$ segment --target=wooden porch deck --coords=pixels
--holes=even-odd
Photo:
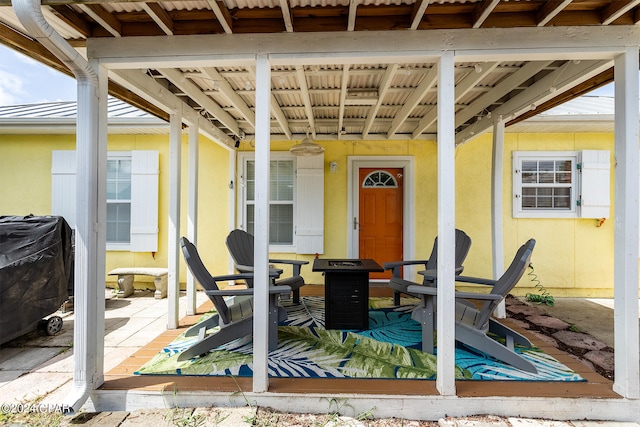
[[[141,376],[132,374],[153,357],[189,326],[195,323],[201,314],[213,308],[209,302],[198,308],[198,314],[181,319],[179,329],[162,331],[157,337],[120,364],[105,374],[104,384],[98,389],[104,391],[119,391],[135,390],[149,392],[164,392],[172,390],[208,392],[252,392],[252,378],[178,376]],[[587,382],[460,381],[456,381],[457,397],[475,397],[502,396],[506,397],[577,398],[622,398],[612,390],[612,381],[603,377],[572,356],[538,339],[506,319],[505,324],[526,335],[537,346],[585,378]],[[423,380],[326,379],[322,378],[306,379],[294,378],[274,378],[269,380],[269,392],[278,393],[309,394],[325,394],[331,396],[343,394],[363,394],[374,395],[379,394],[405,396],[439,396],[434,380]],[[322,295],[322,286],[306,285],[304,295]],[[390,289],[371,287],[371,296],[390,296]]]

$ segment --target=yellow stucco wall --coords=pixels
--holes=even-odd
[[[513,294],[540,293],[534,287],[536,280],[554,296],[613,297],[613,179],[614,167],[611,168],[611,217],[600,226],[597,219],[578,219],[512,218],[512,152],[517,151],[556,151],[609,150],[613,166],[613,134],[603,133],[545,134],[524,134],[506,133],[505,138],[503,185],[503,223],[505,267],[510,263],[517,248],[529,238],[536,238],[536,246],[532,258],[533,272],[529,268]],[[480,137],[456,150],[457,224],[472,236],[473,244],[465,268],[465,274],[491,276],[490,184],[492,135],[488,134]],[[482,249],[478,254],[479,245]]]
[[[534,272],[541,284],[555,296],[578,296],[611,297],[613,293],[613,221],[609,218],[601,227],[595,219],[512,219],[511,195],[512,191],[511,162],[512,151],[521,150],[567,150],[604,149],[613,151],[613,135],[586,133],[564,134],[520,134],[506,133],[505,138],[503,185],[503,208],[505,268],[511,260],[518,246],[532,236],[537,242],[533,257]],[[415,257],[424,258],[429,255],[437,229],[437,145],[432,141],[320,141],[325,147],[325,257],[344,257],[348,255],[348,156],[375,156],[381,158],[408,156],[414,159],[414,174]],[[51,150],[74,149],[75,139],[74,135],[2,135],[0,147],[0,178],[6,185],[0,187],[1,214],[28,215],[50,214],[51,173]],[[473,243],[465,265],[465,274],[487,277],[492,275],[491,252],[491,134],[486,134],[456,149],[456,226],[464,230],[472,237]],[[222,273],[228,271],[228,256],[224,241],[229,229],[229,151],[201,136],[200,140],[199,199],[199,249],[209,269]],[[107,271],[115,267],[136,266],[160,267],[167,265],[167,223],[169,180],[168,135],[109,135],[109,151],[156,150],[160,151],[159,249],[154,258],[151,253],[107,252]],[[183,137],[181,235],[185,235],[187,228],[187,207],[188,137]],[[526,275],[513,293],[522,295],[534,291],[531,276]],[[306,266],[302,270],[307,283],[323,283],[323,277]],[[276,141],[271,143],[273,151],[287,151],[292,141]],[[312,260],[312,255],[278,254],[277,257]],[[328,173],[331,160],[338,163],[337,174]],[[239,150],[252,150],[249,143],[243,141]],[[180,277],[185,281],[185,267],[182,263]],[[613,204],[613,167],[611,190]]]
[[[0,145],[0,180],[8,184],[0,187],[1,215],[49,215],[51,211],[51,154],[53,150],[75,150],[75,135],[2,135]],[[198,244],[202,256],[213,271],[228,272],[228,256],[224,241],[229,229],[229,151],[201,136],[199,144],[200,161],[199,176],[199,220],[200,238]],[[108,151],[159,150],[159,222],[158,251],[154,254],[149,252],[107,251],[106,272],[118,267],[167,267],[169,182],[169,135],[108,135]],[[187,234],[188,162],[188,136],[183,136],[181,201],[181,235]],[[136,276],[136,287],[153,287],[152,278]],[[180,276],[181,283],[186,280],[186,266],[181,261]],[[115,286],[116,277],[105,276],[109,286]]]
[[[610,150],[613,165],[613,134],[603,133],[547,134],[522,134],[506,133],[503,171],[503,209],[504,267],[508,266],[519,246],[531,237],[537,241],[532,260],[533,270],[529,269],[513,293],[519,295],[541,292],[534,287],[538,283],[554,296],[613,297],[613,221],[609,219],[600,225],[596,219],[517,219],[512,217],[512,151],[555,151]],[[342,257],[347,255],[347,165],[349,156],[410,156],[414,158],[414,173],[415,257],[422,258],[429,255],[437,230],[437,145],[432,141],[319,141],[325,148],[325,257]],[[491,226],[491,186],[492,134],[485,134],[456,149],[456,226],[464,230],[471,236],[473,243],[465,265],[465,275],[492,277]],[[304,275],[308,282],[322,283],[322,276],[311,274],[309,268]],[[287,150],[291,142],[272,142],[273,150]],[[338,171],[335,175],[327,172],[331,161],[338,162]],[[613,207],[613,166],[611,172],[611,202]],[[287,254],[294,259],[296,254]]]

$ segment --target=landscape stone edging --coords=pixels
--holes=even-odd
[[[614,356],[613,349],[586,333],[571,331],[571,325],[548,314],[528,301],[509,295],[505,300],[506,310],[510,315],[512,321],[516,322],[522,327],[530,331],[539,339],[561,350],[567,350],[573,356],[608,379],[614,379]]]

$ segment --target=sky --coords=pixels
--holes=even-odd
[[[64,101],[76,101],[76,80],[71,78],[20,53],[0,44],[0,106],[20,105],[47,102]]]
[[[74,79],[0,44],[0,106],[19,105],[48,102],[65,101],[76,101],[76,83]],[[613,83],[593,91],[588,95],[601,96],[613,96]]]

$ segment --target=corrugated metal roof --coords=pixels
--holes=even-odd
[[[146,3],[127,0],[73,1],[44,1],[42,8],[46,21],[82,55],[86,57],[86,41],[146,37],[166,44],[165,37],[211,35],[230,42],[247,43],[246,34],[256,41],[267,35],[261,50],[269,51],[271,44],[285,43],[286,50],[298,55],[318,39],[328,53],[342,41],[351,43],[355,57],[346,62],[325,63],[311,48],[308,64],[300,56],[288,64],[277,61],[272,66],[272,137],[297,140],[311,126],[315,138],[411,139],[430,138],[437,132],[435,113],[437,82],[432,71],[438,55],[416,56],[415,52],[429,52],[432,30],[435,50],[441,42],[458,51],[500,48],[508,32],[528,28],[527,34],[566,33],[568,28],[591,26],[599,31],[598,42],[609,37],[613,46],[636,30],[640,8],[639,4],[603,0],[560,2],[549,8],[546,2],[523,0],[488,2],[480,0],[316,0],[174,0]],[[519,102],[543,109],[560,101],[575,82],[586,76],[585,64],[554,55],[546,58],[526,53],[515,55],[461,55],[455,66],[457,144],[489,130],[492,121],[484,119],[493,111],[514,119],[536,113],[530,109],[524,114]],[[133,82],[122,76],[111,81],[110,93],[166,120],[170,113],[161,100],[143,91],[141,85],[164,88],[220,131],[215,138],[232,148],[235,139],[255,134],[256,78],[254,67],[211,60],[200,65],[167,60],[170,71],[154,68],[154,61],[134,67],[145,75]],[[8,0],[0,1],[0,24],[25,36],[9,33],[15,48],[63,72],[69,71],[30,40]],[[54,104],[0,110],[0,117],[75,117],[74,105]],[[598,54],[583,60],[592,62],[589,73],[595,73],[573,96],[588,90],[591,80],[600,84],[611,79],[607,73],[612,64]],[[534,83],[556,76],[557,85],[550,100],[547,86]],[[588,53],[591,33],[583,28],[570,37],[588,33],[578,45]],[[545,114],[574,114],[569,110],[559,109]],[[596,29],[611,26],[625,26],[621,31]],[[602,107],[583,105],[583,113]],[[389,57],[389,49],[403,54]],[[360,63],[359,56],[365,51],[367,59]],[[367,40],[366,33],[382,41]],[[203,41],[193,37],[194,47]],[[424,35],[426,44],[416,35]],[[379,63],[373,58],[380,52]]]
[[[569,101],[559,106],[544,112],[532,118],[508,127],[506,132],[539,133],[589,132],[613,132],[614,97],[604,96],[584,96]],[[46,103],[0,107],[0,133],[72,133],[75,129],[76,101]],[[108,104],[108,114],[111,133],[154,134],[164,134],[168,132],[168,123],[115,98],[110,98]],[[330,105],[325,107],[317,107],[314,111],[318,122],[316,132],[325,134],[331,133],[331,128],[324,125],[322,119],[334,117],[336,107]],[[351,134],[353,125],[350,119],[366,117],[368,109],[356,106],[345,109],[345,131]],[[378,113],[383,127],[379,129],[374,126],[371,132],[382,132],[390,122],[384,120],[386,107],[382,107]],[[408,118],[400,128],[400,132],[410,132],[415,123],[415,119]],[[296,132],[305,132],[304,126],[299,126]],[[304,114],[294,119],[304,120]]]
[[[77,103],[73,101],[66,101],[12,106],[0,106],[0,134],[70,134],[75,133],[77,110]],[[168,123],[120,100],[115,98],[108,98],[108,131],[112,134],[166,134],[169,130]]]
[[[586,95],[566,102],[543,113],[541,113],[542,116],[551,115],[596,115],[613,115],[615,98],[606,96],[592,96]]]
[[[586,95],[566,102],[531,118],[505,128],[508,133],[555,133],[578,132],[613,132],[614,126],[614,97],[604,96],[590,96]]]
[[[54,102],[33,104],[9,106],[0,106],[0,119],[13,118],[29,118],[33,119],[42,118],[75,118],[77,114],[77,105],[76,101],[63,101],[59,102]],[[161,123],[165,122],[151,115],[116,98],[110,97],[108,100],[108,118],[152,118]]]

